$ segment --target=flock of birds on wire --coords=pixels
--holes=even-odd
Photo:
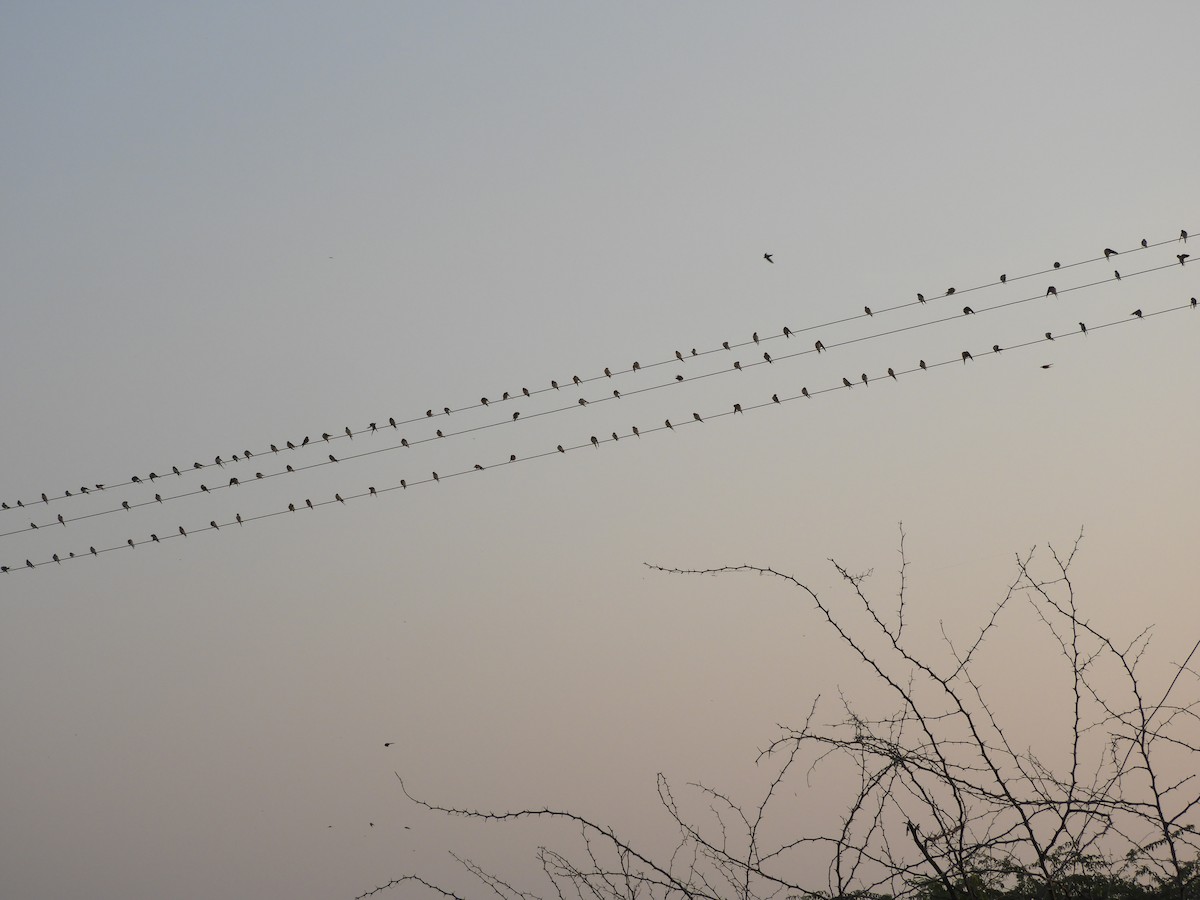
[[[479,403],[454,410],[447,406],[438,413],[431,407],[423,415],[397,422],[396,417],[389,417],[384,425],[374,421],[356,431],[347,425],[340,433],[322,432],[318,438],[303,437],[300,441],[285,441],[282,447],[272,443],[256,453],[248,449],[233,453],[226,459],[217,454],[211,463],[194,462],[182,468],[175,465],[170,466],[170,474],[151,471],[144,475],[135,475],[120,483],[95,483],[54,495],[42,492],[36,501],[0,502],[0,512],[47,507],[54,503],[131,485],[155,485],[169,478],[181,478],[186,474],[217,468],[223,470],[228,465],[247,463],[251,460],[299,450],[319,442],[326,444],[343,438],[353,441],[355,435],[384,433],[388,428],[397,433],[401,426],[472,409],[486,408],[498,403],[517,399],[518,393],[505,391],[497,402],[481,396]],[[226,483],[210,487],[202,482],[197,489],[165,497],[160,493],[154,493],[152,500],[121,500],[120,506],[97,512],[91,512],[72,518],[60,513],[53,520],[39,524],[35,522],[5,531],[0,530],[0,538],[61,526],[65,528],[72,522],[157,504],[198,494],[210,494],[218,490],[238,488],[243,484],[298,472],[392,450],[407,449],[417,444],[433,441],[505,423],[492,423],[450,433],[436,428],[434,436],[410,440],[403,436],[395,446],[342,455],[341,459],[332,453],[327,453],[327,459],[304,465],[285,464],[284,470],[272,472],[257,471],[251,478],[240,478],[232,474]],[[781,337],[787,340],[800,333],[858,318],[873,318],[878,314],[914,305],[911,301],[882,311],[864,305],[863,314],[794,330],[785,325],[779,333],[761,337],[757,331],[752,334],[750,340],[735,345],[723,340],[719,348],[701,351],[694,348],[686,355],[680,350],[675,350],[673,356],[644,366],[636,361],[627,369],[615,371],[605,366],[603,374],[587,378],[574,375],[570,383],[574,388],[589,382],[637,372],[643,369],[680,362],[714,353],[720,353],[751,345],[759,349],[763,341]],[[332,499],[319,501],[304,499],[303,507],[310,510],[333,503],[344,504],[349,500],[370,497],[419,484],[439,482],[445,478],[469,473],[472,469],[444,475],[432,470],[430,477],[411,483],[402,478],[397,485],[377,489],[374,485],[357,494],[335,493]],[[832,348],[887,335],[890,331],[846,340],[828,347],[818,338],[811,349],[773,357],[768,350],[762,352],[762,362],[748,362],[734,361],[731,367],[706,374],[717,375],[733,371],[741,371],[752,366],[773,364],[778,361],[812,353],[823,354]],[[744,407],[741,403],[734,403],[732,409],[709,415],[709,418],[743,413],[748,409],[769,406],[800,398],[811,399],[814,395],[830,391],[853,388],[856,381],[868,387],[871,380],[866,372],[855,381],[843,375],[840,385],[812,391],[803,386],[798,397],[780,398],[778,393],[771,394],[770,400]],[[124,544],[97,549],[94,545],[78,556],[94,556],[126,547],[133,548],[146,543],[158,543],[174,537],[188,538],[189,532],[182,524],[162,537],[153,532],[143,540],[127,539]],[[881,377],[897,380],[899,375],[945,365],[961,360],[964,365],[976,357],[968,350],[963,350],[959,357],[930,364],[923,359],[919,360],[916,367],[899,372],[889,366]],[[68,552],[65,556],[55,553],[39,563],[26,558],[23,565],[0,565],[0,575],[13,571],[33,569],[78,558],[76,552]],[[657,431],[674,430],[676,425],[704,423],[705,419],[699,412],[693,412],[690,419],[673,423],[668,417],[662,425],[644,429],[634,425],[625,437],[637,437]],[[241,526],[248,522],[296,512],[301,505],[292,501],[286,508],[243,518],[242,513],[236,513],[233,520],[222,524]],[[594,448],[609,440],[592,435],[588,443],[570,447],[559,444],[552,450],[523,457],[523,461],[559,454],[590,445]],[[1000,304],[987,309],[996,309],[1047,297],[1057,297],[1060,291],[1051,284],[1044,293]],[[526,398],[549,391],[561,391],[563,386],[556,380],[550,380],[549,387],[537,389],[521,388],[519,395]],[[672,381],[627,391],[627,395],[656,389],[686,380],[683,375],[677,374]],[[593,401],[580,397],[578,403],[536,414],[546,415],[586,406]],[[1008,349],[1029,346],[1045,341],[1055,341],[1055,334],[1046,331],[1043,337]],[[1122,281],[1120,270],[1114,270],[1113,278],[1065,290],[1078,290],[1108,281]],[[993,285],[983,285],[958,292],[953,286],[945,289],[943,298]],[[1156,243],[1155,247],[1174,242],[1187,243],[1188,233],[1182,229],[1178,238]],[[1185,306],[1160,310],[1159,314],[1189,307],[1195,311],[1198,300],[1193,296]],[[997,283],[1002,284],[1046,273],[1038,272],[1012,279],[1002,274]],[[1172,267],[1173,263],[1125,275],[1142,275]],[[1107,261],[1121,254],[1116,249],[1104,248],[1103,259]],[[1177,265],[1184,266],[1190,257],[1187,252],[1176,253]],[[193,529],[219,531],[222,525],[214,519],[207,526]],[[623,393],[618,389],[613,389],[610,397],[603,397],[598,400],[620,399]],[[1131,318],[1142,319],[1147,315],[1139,308],[1128,314]],[[962,316],[976,315],[976,311],[969,305],[962,307]],[[928,302],[924,294],[917,292],[915,304],[924,305]],[[765,252],[762,258],[769,264],[775,264],[772,252]],[[1078,334],[1087,336],[1089,327],[1080,321]],[[521,411],[514,411],[509,422],[517,422],[521,416]],[[998,355],[1005,349],[998,345],[992,345],[991,352]],[[1143,238],[1138,249],[1150,249],[1150,243]],[[508,464],[519,462],[518,457],[513,453],[507,460]],[[612,432],[611,441],[618,442],[623,435]],[[487,467],[475,463],[473,471],[482,471]],[[1097,261],[1101,258],[1070,264],[1075,266]],[[945,318],[923,324],[930,325],[950,320]],[[1053,363],[1042,363],[1041,369],[1050,369]],[[1062,268],[1059,262],[1055,262],[1050,271]],[[4,528],[4,519],[0,518],[0,529]],[[1120,322],[1112,322],[1105,325],[1114,325]]]

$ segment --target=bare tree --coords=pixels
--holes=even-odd
[[[1197,698],[1169,702],[1183,681],[1196,684],[1190,664],[1200,640],[1155,701],[1139,672],[1149,645],[1148,629],[1122,644],[1091,624],[1078,606],[1070,574],[1083,533],[1064,556],[1053,549],[1035,565],[1035,550],[1016,556],[1016,577],[964,642],[941,629],[940,652],[919,651],[905,620],[908,560],[901,527],[896,599],[882,602],[867,596],[868,577],[831,560],[851,602],[831,603],[792,575],[750,564],[693,571],[650,565],[674,576],[758,574],[786,581],[878,686],[865,703],[840,695],[830,719],[819,696],[801,725],[785,728],[756,760],[771,776],[759,800],[748,805],[704,784],[689,784],[682,803],[663,774],[658,777],[658,797],[676,832],[673,852],[658,858],[633,846],[610,828],[572,812],[545,808],[495,812],[436,804],[403,789],[410,800],[431,811],[499,823],[521,819],[554,820],[579,832],[575,850],[537,850],[552,896],[600,900],[890,897],[951,898],[1200,897],[1195,816],[1200,803]],[[1053,643],[1070,712],[1056,734],[1045,734],[1040,754],[1009,739],[1016,729],[996,711],[995,694],[977,675],[983,645],[999,641],[1004,625],[1023,604]],[[845,789],[839,820],[810,833],[796,833],[778,821],[781,787],[819,772]],[[464,859],[459,860],[491,894],[514,900],[532,898]],[[371,895],[407,880],[398,879],[361,896]]]

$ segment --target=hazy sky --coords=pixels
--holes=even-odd
[[[774,565],[837,597],[831,557],[874,575],[879,598],[894,596],[898,522],[907,530],[913,627],[970,631],[1013,579],[1013,553],[1085,534],[1076,581],[1093,621],[1124,635],[1157,624],[1153,654],[1162,685],[1197,637],[1198,312],[1169,312],[1200,292],[1192,266],[1127,277],[1174,261],[1180,228],[1200,233],[1195,3],[687,4],[6,3],[0,11],[0,270],[3,286],[0,499],[27,507],[0,513],[1,548],[0,691],[0,894],[14,898],[347,898],[409,871],[467,886],[447,850],[517,875],[533,890],[536,836],[434,817],[404,800],[392,771],[431,800],[474,807],[569,807],[655,846],[673,835],[654,798],[655,773],[739,790],[754,783],[754,754],[822,696],[875,690],[837,651],[803,598],[761,578],[671,578],[642,566]],[[31,507],[38,497],[243,453],[254,460]],[[1040,690],[1037,651],[1009,630],[1013,706]],[[959,314],[966,303],[981,314],[752,367],[748,364]],[[1121,256],[1019,281],[1011,278],[1098,257],[1109,246]],[[1063,295],[985,313],[989,306],[1041,294],[1053,283]],[[945,300],[944,290],[992,284],[1003,271],[1011,283]],[[977,359],[910,373],[918,360],[955,361],[965,348]],[[254,476],[328,460],[341,462],[255,482]],[[860,314],[911,302],[921,290],[932,302],[866,318]],[[309,435],[321,446],[262,456]],[[1059,339],[992,356],[1049,331]],[[392,416],[405,426],[357,435]]]

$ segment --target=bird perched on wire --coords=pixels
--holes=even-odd
[[[675,381],[680,382],[684,381],[684,376],[680,375],[676,375],[675,377]]]
[[[1058,270],[1061,266],[1060,262],[1057,261],[1053,263],[1053,268]]]
[[[1114,276],[1115,280],[1119,281],[1121,280],[1121,276],[1118,270],[1114,270]]]
[[[866,373],[861,373],[861,379],[864,385],[869,386],[869,381],[868,377]]]
[[[733,365],[734,369],[740,371],[742,370],[742,367],[740,361],[735,361]]]
[[[962,358],[964,366],[968,360],[973,360],[973,357],[969,351],[965,350],[962,353]]]
[[[631,430],[634,435],[640,438],[640,432],[637,426],[632,426]]]
[[[1185,253],[1181,254],[1177,254],[1177,258],[1182,266],[1185,264],[1185,260],[1190,257],[1190,254]]]
[[[57,517],[58,522],[65,527],[66,523],[64,518],[62,514],[58,514]]]
[[[757,332],[752,333],[752,340],[756,345],[760,343],[760,340]]]
[[[551,380],[551,385],[553,389],[558,390],[559,390],[559,386],[556,380]]]
[[[529,397],[531,396],[529,391],[528,388],[523,387],[522,390],[524,396]]]
[[[1193,296],[1190,300],[1190,305],[1192,309],[1197,309],[1197,298]]]
[[[573,379],[573,383],[578,386],[582,382],[581,378],[577,375],[573,375],[572,377]]]
[[[1118,251],[1116,251],[1110,248],[1105,248],[1104,253],[1106,260],[1114,255],[1118,255]]]
[[[682,351],[676,350],[675,355],[678,361],[684,361],[684,358],[681,352]]]
[[[919,303],[924,304],[927,302],[923,293],[918,292],[916,296]]]
[[[1045,333],[1045,339],[1052,341],[1054,340],[1053,334],[1049,331]]]
[[[849,378],[843,377],[842,381],[845,387],[850,388],[852,388],[852,383],[847,379]]]
[[[946,294],[947,296],[952,295],[955,293],[955,287],[951,287],[946,290]]]
[[[1142,248],[1148,248],[1148,242],[1146,239],[1142,239],[1141,244]]]
[[[868,316],[873,316],[873,314],[869,306],[864,306],[864,313]]]
[[[764,352],[763,357],[766,362],[770,364],[772,363],[772,359],[769,352]]]
[[[735,403],[733,406],[733,413],[743,413],[743,411],[740,403]]]
[[[578,405],[583,406],[589,405],[587,400],[583,398],[579,398],[578,403]]]
[[[773,264],[773,254],[764,252],[763,257],[767,262]]]
[[[314,509],[314,506],[311,500],[306,498],[306,504],[309,509]]]
[[[604,369],[604,373],[606,377],[610,378],[612,377],[610,368],[609,367],[605,367]]]
[[[919,360],[919,367],[923,370],[927,370],[927,366],[925,361],[922,359],[923,360]]]
[[[771,398],[773,402],[777,404],[781,403],[780,398],[779,399],[777,392],[776,394],[772,394]]]
[[[807,387],[802,387],[801,394],[806,398],[811,399],[811,395],[808,391]]]
[[[335,500],[340,503],[344,504],[345,502],[343,498],[341,498],[340,493],[335,493]]]
[[[1086,337],[1087,333],[1087,327],[1085,323],[1079,321],[1080,330]]]
[[[1186,242],[1188,237],[1188,232],[1185,230],[1181,230],[1180,235],[1179,241]]]
[[[824,346],[822,341],[817,340],[814,345],[816,352],[820,353],[825,350],[825,346]]]
[[[517,411],[512,414],[512,420],[515,421],[519,418],[521,412]]]
[[[1046,296],[1057,296],[1057,292],[1056,287],[1052,285],[1047,288]]]
[[[329,454],[328,457],[329,461],[333,463],[337,463],[339,461],[338,460],[333,454]]]
[[[998,354],[1002,352],[1002,348],[998,344],[994,344],[992,349],[993,353],[997,353]]]
[[[722,344],[723,349],[728,350],[730,350],[730,345],[728,341],[723,341]]]
[[[889,367],[887,371],[888,376],[894,380],[898,380],[893,368]]]
[[[1133,311],[1131,315],[1136,317],[1140,319],[1143,318],[1143,313],[1140,308]]]
[[[785,325],[782,330],[783,336],[784,334],[785,339],[789,339],[792,333],[789,327]]]
[[[974,310],[968,306],[963,307],[963,315],[969,315],[974,314]]]
[[[187,533],[183,526],[179,526],[178,530],[180,534],[186,538],[187,537]]]
[[[673,427],[670,422],[669,419],[667,419],[663,421],[665,425],[668,429],[673,431]]]
[[[592,445],[596,448],[598,448],[599,440],[594,434],[590,439]]]
[[[614,398],[619,399],[620,399],[621,395],[619,390],[615,389],[614,388],[613,394]]]
[[[565,453],[565,449],[560,443],[556,448],[558,452],[566,454]]]
[[[694,412],[693,417],[696,422],[703,422],[703,420],[699,414],[699,413]]]

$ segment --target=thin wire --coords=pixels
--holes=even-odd
[[[612,401],[674,386],[682,382],[673,380],[628,391],[619,396],[611,395],[580,403],[534,412],[521,419],[506,419],[473,426],[456,431],[408,441],[403,438],[401,444],[367,450],[346,456],[293,467],[289,465],[285,470],[268,474],[257,472],[253,482],[248,479],[246,484],[375,455],[381,453],[411,448],[418,445],[578,409],[582,405]],[[164,497],[156,493],[154,499],[141,501],[73,517],[40,524],[31,522],[29,526],[0,533],[0,539],[10,536],[135,509],[151,505],[242,486],[241,480],[231,478],[230,483],[209,488],[202,483],[199,489]],[[747,363],[735,362],[733,367],[699,374],[687,380],[692,382],[725,375],[759,366],[782,362],[821,352],[814,347]],[[966,313],[931,320],[821,346],[824,351],[962,319]],[[1111,278],[1063,289],[1056,296],[1174,268],[1178,263],[1164,265],[1127,274],[1120,279]],[[1004,302],[972,311],[970,315],[978,315],[1048,298],[1048,293]]]
[[[306,500],[303,507],[293,503],[294,509],[275,510],[239,519],[203,526],[185,534],[174,532],[158,538],[153,537],[138,541],[130,539],[126,544],[91,550],[86,554],[69,553],[67,557],[52,558],[35,563],[28,559],[25,566],[0,566],[6,574],[63,563],[118,550],[230,528],[310,509],[314,510],[332,505],[435,483],[520,463],[530,462],[589,448],[598,449],[600,445],[634,437],[642,437],[704,423],[798,400],[808,400],[821,395],[850,389],[855,385],[851,382],[808,391],[802,387],[802,393],[786,397],[774,396],[761,402],[710,413],[697,418],[682,419],[672,424],[668,418],[663,425],[631,430],[628,434],[605,438],[593,437],[581,443],[506,460],[489,466],[479,466],[442,475],[432,473],[430,477],[411,482],[405,481],[381,488],[369,487],[364,491],[318,501]],[[1133,324],[1134,318],[1123,318],[1089,327],[1087,332],[1074,330],[1051,336],[1056,340],[1082,337],[1109,328]],[[919,371],[966,364],[968,358],[961,356],[895,372],[894,380]],[[1047,338],[1026,341],[1004,348],[985,350],[971,356],[972,361],[1044,344]],[[1193,308],[1189,302],[1178,306],[1142,314],[1141,319],[1148,319]],[[885,381],[891,376],[885,373],[870,380]]]
[[[950,296],[959,296],[999,285],[1005,282],[996,281],[957,290],[952,294],[943,294],[926,301],[915,300],[875,310],[870,315],[866,312],[814,325],[804,326],[794,329],[787,328],[788,334],[793,335],[811,332],[816,330],[904,309],[927,302],[943,300]],[[699,351],[690,356],[684,356],[680,350],[675,352],[680,355],[638,366],[647,369],[672,364],[689,359],[716,353],[730,351],[750,345],[788,337],[783,331],[763,337],[759,337],[755,331],[753,339],[737,343],[730,343],[728,347],[722,346]],[[514,401],[526,395],[524,387],[519,396],[508,391],[507,397],[485,403],[472,404],[455,409],[444,407],[445,412],[435,413],[432,408],[423,416],[416,416],[402,420],[396,420],[391,416],[384,428],[389,427],[397,429],[402,425],[407,425],[455,413],[461,413],[508,401]],[[217,465],[221,466],[245,462],[252,458],[264,456],[268,453],[279,453],[283,450],[269,448],[255,452],[247,450],[243,451],[244,457],[238,457],[235,453],[233,458],[217,463],[202,464],[197,461],[189,468],[180,469],[172,467],[172,474],[179,476],[211,467]],[[1014,282],[1097,262],[1109,258],[1103,254],[1098,257],[1078,261],[1052,268],[1006,278],[1006,282]],[[61,501],[92,493],[92,489],[81,487],[80,492],[75,494],[67,493],[62,496],[51,497],[47,494],[44,502],[41,498],[27,502],[17,500],[17,505],[0,508],[0,513],[22,508],[30,508],[41,502],[47,504]],[[375,422],[357,431],[347,428],[348,433],[330,434],[322,433],[322,440],[326,443],[348,437],[352,439],[356,435],[368,434],[381,430]],[[576,384],[574,375],[570,384],[577,386],[587,383],[629,374],[637,370],[631,367],[614,372],[582,378]],[[1117,252],[1118,255],[1151,249],[1178,242],[1178,237]],[[104,483],[95,490],[115,489],[136,483],[131,479],[123,482]],[[529,397],[562,388],[554,386],[529,390]],[[154,478],[147,476],[145,480],[154,481],[168,476],[154,474]],[[898,329],[887,334],[896,333],[918,327],[919,325],[904,329]],[[285,448],[289,450],[298,449],[306,444],[300,444]],[[851,342],[843,342],[834,346],[841,346]],[[1131,277],[1135,274],[1144,274],[1135,273],[1123,277]],[[1101,284],[1106,282],[1100,281],[1092,284]],[[1079,288],[1072,288],[1062,291],[1075,290]],[[1170,263],[1162,268],[1170,268]],[[1109,281],[1121,279],[1106,279]],[[190,496],[186,494],[176,496]]]

